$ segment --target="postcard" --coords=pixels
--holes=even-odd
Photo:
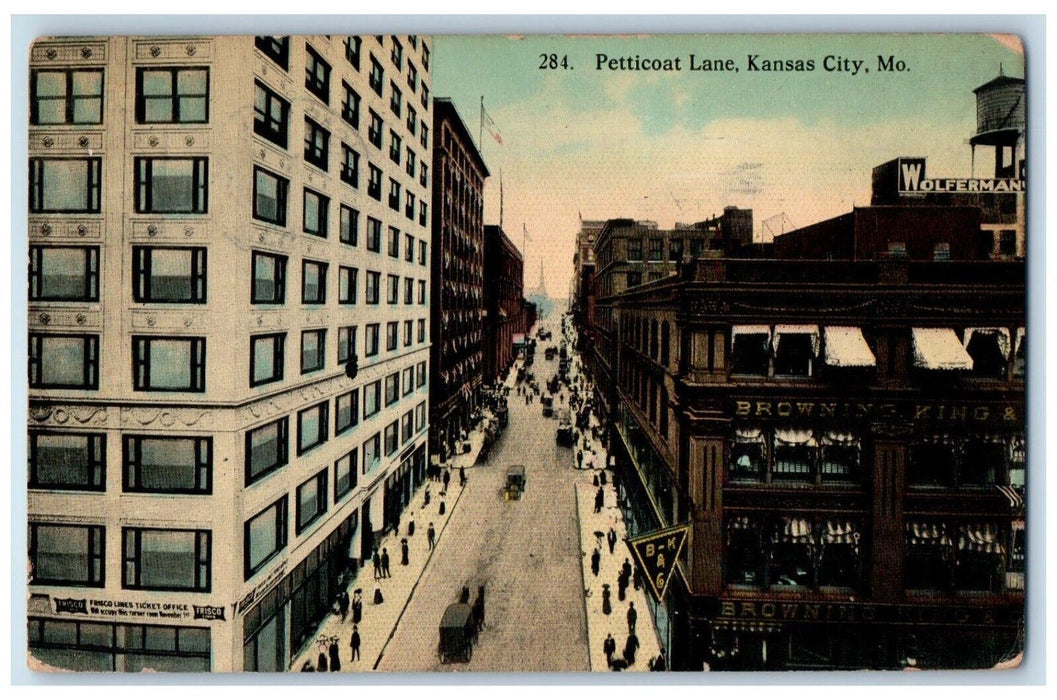
[[[41,36],[29,51],[28,197],[27,662],[32,671],[181,672],[666,672],[1017,668],[1025,648],[1026,124],[1025,50],[1018,36],[977,34],[451,35],[359,35],[351,18],[343,36]]]

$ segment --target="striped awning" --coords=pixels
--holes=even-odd
[[[949,546],[953,544],[948,534],[946,523],[913,521],[905,524],[907,543],[911,545],[926,545]]]
[[[775,538],[777,542],[789,544],[815,544],[815,539],[812,527],[810,521],[803,518],[787,517],[783,517],[780,522]]]
[[[999,537],[998,527],[993,523],[978,523],[969,525],[963,525],[959,527],[957,547],[959,551],[969,551],[993,554],[1005,554],[1005,548]]]

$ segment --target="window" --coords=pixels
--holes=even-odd
[[[419,224],[423,226],[427,226],[428,218],[428,204],[424,201],[419,201]]]
[[[738,429],[731,444],[728,466],[728,478],[732,480],[760,482],[764,481],[767,468],[767,442],[762,430],[756,429]]]
[[[359,211],[348,206],[342,203],[339,210],[339,238],[340,242],[353,246],[359,245],[358,244]]]
[[[421,102],[424,108],[428,109],[429,99],[429,89],[427,85],[423,82],[422,87]]]
[[[30,213],[99,213],[102,158],[31,158],[29,162],[30,176]]]
[[[270,560],[287,546],[287,522],[288,504],[287,499],[285,495],[246,522],[244,526],[244,577],[248,580]]]
[[[356,70],[360,70],[360,65],[361,37],[357,36],[347,36],[344,42],[346,59]]]
[[[404,346],[407,347],[411,345],[413,341],[413,320],[404,320]]]
[[[284,70],[288,70],[289,44],[289,37],[255,36],[255,45],[260,50]]]
[[[380,97],[383,95],[384,71],[381,65],[373,55],[370,56],[371,66],[369,77],[369,84],[372,90]]]
[[[285,149],[288,141],[287,135],[290,103],[258,81],[256,87],[254,133],[268,140]]]
[[[418,305],[426,305],[426,285],[425,280],[418,280]]]
[[[414,151],[408,146],[405,153],[406,163],[405,170],[408,176],[413,179],[415,176],[417,157]]]
[[[29,553],[32,566],[32,583],[38,585],[63,585],[93,587],[103,587],[105,580],[105,527],[91,526],[31,523],[29,525]]]
[[[394,36],[392,39],[391,58],[392,62],[397,68],[402,70],[402,58],[403,60],[402,45]]]
[[[314,406],[298,411],[298,443],[297,452],[299,456],[327,441],[328,437],[328,402],[323,402]]]
[[[415,216],[415,202],[416,200],[414,194],[410,191],[405,191],[405,217],[413,221]]]
[[[398,118],[402,116],[402,94],[395,82],[391,81],[390,86],[391,95],[390,98],[390,104],[391,110]]]
[[[428,144],[429,140],[428,136],[429,134],[429,127],[423,122],[421,126],[421,134],[420,143],[423,148],[428,150],[429,146]],[[425,174],[423,177],[425,178]]]
[[[356,487],[358,474],[358,449],[355,448],[337,460],[334,465],[334,502],[336,503]]]
[[[382,222],[372,217],[368,217],[368,228],[367,251],[372,252],[379,253],[381,248],[381,240]]]
[[[31,71],[30,121],[34,125],[59,125],[102,124],[103,84],[103,69],[42,69]]]
[[[134,389],[138,391],[180,391],[205,392],[205,338],[193,337],[132,336]]]
[[[752,327],[739,331],[736,327],[732,333],[732,343],[731,354],[732,372],[738,374],[767,375],[770,357],[770,329]]]
[[[335,436],[339,435],[357,424],[359,419],[359,391],[355,389],[351,391],[337,396],[335,400]]]
[[[626,272],[627,280],[626,284],[628,288],[634,287],[642,284],[642,272]]]
[[[904,567],[904,585],[906,589],[923,590],[949,590],[953,583],[953,573],[951,563],[955,553],[952,538],[958,536],[945,522],[935,521],[910,521],[905,523],[905,539],[906,545]]]
[[[358,276],[358,269],[344,266],[339,266],[339,291],[338,304],[356,304],[356,292]]]
[[[209,592],[211,587],[211,532],[199,530],[169,530],[138,528],[123,528],[123,588],[128,589]]]
[[[887,247],[887,257],[895,259],[904,259],[908,257],[905,241],[889,241]]]
[[[380,447],[381,445],[379,433],[375,433],[372,437],[365,441],[362,446],[363,460],[363,473],[367,474],[372,472],[380,466]]]
[[[253,275],[251,297],[251,303],[282,304],[285,300],[286,257],[253,250],[252,258]]]
[[[933,254],[933,261],[949,261],[951,258],[951,252],[950,243],[945,242],[934,243]]]
[[[245,470],[246,476],[245,485],[249,486],[265,476],[288,464],[288,418],[284,417],[246,432]]]
[[[427,262],[427,245],[426,241],[419,241],[419,264],[422,266],[426,266]]]
[[[338,328],[338,363],[343,364],[356,355],[357,326],[345,326]]]
[[[649,238],[649,262],[658,262],[663,260],[663,238]]]
[[[390,257],[397,258],[399,257],[400,243],[400,231],[394,227],[389,227],[388,248],[388,254]]]
[[[364,387],[363,418],[367,419],[374,416],[380,411],[381,405],[381,380],[365,385]]]
[[[369,163],[368,195],[374,199],[380,201],[381,199],[381,181],[382,173],[380,169],[372,164]]]
[[[282,380],[284,371],[284,350],[286,334],[282,333],[255,336],[250,337],[250,386],[254,387]]]
[[[772,477],[775,481],[796,482],[813,482],[815,465],[818,450],[816,441],[811,431],[785,430],[776,430],[774,441],[774,461]]]
[[[1016,234],[1015,230],[1001,230],[999,233],[999,245],[998,250],[1000,255],[1007,257],[1015,256],[1017,252]]]
[[[858,481],[860,472],[860,441],[855,435],[830,432],[822,436],[821,447],[821,479],[825,482],[848,481]]]
[[[359,183],[359,154],[346,144],[342,143],[342,166],[340,176],[343,181],[353,187],[358,189]]]
[[[412,365],[402,370],[401,384],[402,386],[402,396],[406,396],[410,394],[414,391],[414,377],[415,369]]]
[[[424,429],[426,422],[426,406],[425,402],[420,402],[415,408],[415,430],[420,431]]]
[[[390,129],[390,148],[389,157],[395,164],[399,165],[401,161],[402,138],[394,131]]]
[[[328,504],[328,490],[327,486],[328,470],[324,469],[310,479],[298,486],[297,490],[296,513],[296,534],[301,535],[306,528],[326,513]]]
[[[387,351],[393,351],[397,349],[398,341],[398,321],[387,322],[387,328],[386,347]]]
[[[137,68],[136,81],[136,123],[189,123],[200,124],[208,122],[209,87],[209,69],[204,67],[189,67],[155,68]]]
[[[317,123],[306,117],[305,124],[304,160],[324,171],[328,171],[329,140],[330,134]]]
[[[94,389],[98,388],[98,347],[99,335],[57,334],[30,333],[29,338],[29,386],[33,388],[53,388]]]
[[[425,319],[419,319],[417,322],[417,326],[418,330],[417,335],[417,343],[426,343],[426,324]]]
[[[328,234],[328,219],[329,199],[318,192],[305,188],[303,194],[303,229],[305,233],[325,238]]]
[[[965,349],[973,360],[972,376],[996,379],[1004,379],[1007,375],[1010,344],[1010,338],[1008,330],[1001,328],[967,328],[965,332]]]
[[[368,139],[371,144],[380,149],[382,146],[382,140],[384,124],[380,116],[373,110],[369,110],[371,123],[369,124]]]
[[[410,305],[413,303],[414,295],[414,279],[410,278],[404,278],[404,305]]]
[[[105,434],[85,433],[56,433],[30,432],[28,438],[29,488],[43,489],[105,491],[106,439]]]
[[[413,411],[408,411],[403,416],[401,420],[401,444],[404,444],[410,440],[414,433],[414,420]]]
[[[123,489],[127,492],[211,494],[212,452],[212,437],[170,437],[125,435],[123,446]]]
[[[380,272],[372,271],[368,270],[366,276],[366,304],[379,304]]]
[[[369,357],[377,355],[379,351],[379,338],[380,326],[376,322],[375,324],[368,324],[365,329],[365,355]]]
[[[412,107],[408,105],[406,125],[408,130],[412,135],[416,135],[417,125],[417,111]],[[410,71],[413,72],[415,68],[411,67]],[[411,82],[409,73],[409,85]],[[414,91],[414,86],[412,86],[412,91]],[[413,172],[411,174],[413,177]]]
[[[676,238],[669,239],[669,255],[668,257],[669,261],[678,262],[682,260],[683,247],[683,243],[682,239]]]
[[[384,434],[385,453],[387,456],[395,453],[399,449],[398,434],[398,421],[393,421],[385,427]]]
[[[385,377],[384,392],[385,390],[385,405],[388,406],[396,403],[399,397],[399,373],[393,373]]]
[[[281,226],[286,226],[287,195],[289,184],[288,180],[256,166],[254,170],[255,176],[253,213],[253,218]]]
[[[429,71],[430,56],[430,52],[427,46],[423,45],[422,50],[422,55],[423,67],[425,71]]]
[[[955,470],[955,455],[953,443],[942,439],[938,439],[910,444],[906,478],[909,486],[948,486],[953,483]]]
[[[416,387],[420,388],[424,386],[426,382],[426,361],[421,361],[416,368]]]
[[[782,332],[779,327],[775,333],[774,356],[774,375],[779,376],[793,376],[808,377],[813,375],[813,365],[817,355],[818,333]]]
[[[158,248],[133,246],[133,297],[136,302],[171,303],[206,303],[206,247],[184,248]]]
[[[304,374],[322,369],[325,364],[325,343],[326,329],[317,329],[313,330],[301,331],[301,373]]]
[[[394,179],[390,178],[390,189],[388,201],[389,208],[395,211],[400,211],[400,204],[401,186],[399,182]]]
[[[136,158],[136,212],[141,213],[188,213],[197,214],[206,213],[208,208],[208,160],[204,158]]]
[[[406,262],[413,262],[414,256],[414,248],[415,238],[409,234],[405,234],[404,239],[404,258]],[[410,304],[410,301],[406,302]]]
[[[704,253],[704,248],[705,240],[698,238],[694,238],[690,240],[690,254],[694,259],[701,257]]]
[[[302,267],[302,304],[324,304],[326,296],[326,275],[328,265],[325,263],[307,260],[303,260]]]
[[[305,86],[308,91],[315,95],[326,104],[329,103],[329,81],[330,67],[310,45],[306,44],[306,73]]]
[[[422,187],[428,187],[428,176],[429,166],[424,160],[421,165],[420,172],[420,183]],[[424,132],[428,128],[424,125],[422,126]]]
[[[34,301],[78,301],[93,302],[99,300],[99,246],[46,246],[34,245],[29,248],[30,263],[29,270],[29,300]]]
[[[984,436],[982,437],[971,437],[963,442],[961,458],[958,464],[958,484],[962,486],[987,486],[1004,485],[1009,484],[1010,450],[1006,442],[994,436]]]
[[[343,91],[342,110],[341,114],[343,119],[351,126],[356,129],[359,129],[360,109],[360,95],[347,83],[342,81]]]

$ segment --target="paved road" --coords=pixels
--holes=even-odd
[[[509,402],[511,422],[487,462],[467,471],[469,483],[378,667],[384,671],[472,670],[502,672],[589,671],[578,527],[574,489],[577,475],[570,450],[555,445],[556,420],[542,417],[539,402],[525,407],[524,399],[512,391]],[[475,594],[479,584],[486,585],[486,623],[469,663],[440,664],[437,652],[439,622],[446,606],[455,600],[464,584]],[[526,464],[527,490],[520,501],[506,502],[501,493],[507,464]],[[557,371],[557,361],[544,361],[542,341],[533,369],[541,385]]]

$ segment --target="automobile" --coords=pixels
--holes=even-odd
[[[506,470],[505,496],[507,500],[519,500],[522,493],[524,491],[526,482],[524,465],[511,465]]]
[[[574,443],[574,430],[569,409],[561,409],[558,414],[559,418],[559,425],[556,431],[556,443],[561,446],[572,447]]]
[[[462,603],[453,603],[446,608],[440,624],[438,652],[442,664],[456,662],[469,662],[472,656],[474,637],[474,628],[471,605]]]

